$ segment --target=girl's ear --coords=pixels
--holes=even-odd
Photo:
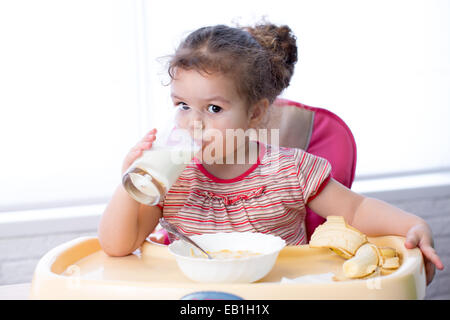
[[[266,114],[267,111],[269,106],[269,101],[267,98],[263,98],[253,105],[251,106],[249,114],[249,126],[250,128],[254,128],[258,127],[258,126]]]

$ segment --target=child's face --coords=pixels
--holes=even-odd
[[[245,132],[249,127],[248,107],[238,94],[232,79],[226,77],[220,74],[204,75],[194,70],[186,70],[178,68],[171,85],[171,95],[174,106],[178,109],[177,114],[178,124],[180,127],[189,131],[193,137],[199,136],[193,132],[198,129],[199,123],[202,127],[203,151],[208,145],[208,150],[215,148],[222,151],[213,154],[216,160],[229,153],[236,150],[239,142],[235,138],[233,150],[226,149],[226,129],[241,129]],[[193,126],[197,123],[197,127]]]

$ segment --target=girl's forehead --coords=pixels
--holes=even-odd
[[[209,97],[220,96],[231,99],[231,98],[236,96],[236,90],[234,81],[231,78],[219,73],[215,73],[209,74],[201,73],[195,70],[190,70],[178,69],[171,83],[171,94],[181,97],[188,95],[203,96]]]

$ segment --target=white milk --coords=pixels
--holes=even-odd
[[[152,146],[150,150],[144,151],[143,155],[134,162],[123,178],[123,184],[125,188],[136,201],[149,205],[154,205],[158,204],[194,156],[196,151],[188,148],[156,146]]]

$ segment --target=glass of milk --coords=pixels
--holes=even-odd
[[[155,205],[159,203],[180,175],[185,168],[192,160],[196,153],[201,150],[201,146],[192,138],[188,130],[178,127],[176,121],[169,121],[165,127],[157,128],[156,139],[149,150],[145,150],[142,155],[130,167],[124,175],[122,179],[122,183],[124,187],[133,199],[143,204],[150,205]]]

